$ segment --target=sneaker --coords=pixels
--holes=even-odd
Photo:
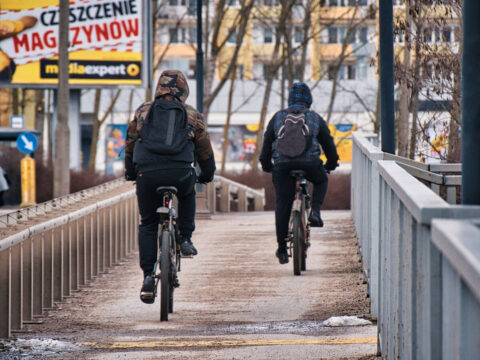
[[[288,255],[287,251],[283,249],[277,249],[276,254],[275,254],[278,259],[280,264],[285,264],[289,262]]]
[[[197,249],[194,246],[190,238],[181,238],[180,249],[181,247],[181,254],[185,256],[190,256],[197,255],[198,253]]]
[[[154,303],[155,297],[155,281],[153,277],[149,275],[146,275],[141,289],[140,296],[141,301],[145,303],[150,304]]]
[[[323,227],[324,225],[323,220],[322,220],[320,215],[320,211],[316,211],[312,210],[308,219],[309,222],[311,227]]]

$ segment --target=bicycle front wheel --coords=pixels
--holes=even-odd
[[[294,275],[301,275],[301,270],[304,250],[303,252],[303,235],[301,219],[301,215],[297,210],[293,214],[293,227],[292,231],[293,239],[293,250],[292,254],[293,260],[293,267]]]
[[[160,264],[161,274],[160,275],[161,285],[160,317],[160,321],[168,321],[168,317],[170,301],[170,293],[171,289],[170,278],[171,261],[170,250],[170,232],[166,230],[162,231],[161,246],[161,253]]]

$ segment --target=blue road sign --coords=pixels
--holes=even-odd
[[[18,136],[17,141],[17,146],[20,151],[27,154],[31,153],[37,149],[38,145],[38,140],[36,136],[32,133],[26,132]]]

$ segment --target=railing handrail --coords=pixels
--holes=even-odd
[[[83,217],[100,209],[110,206],[134,195],[135,195],[135,190],[133,189],[129,191],[95,203],[84,207],[78,210],[73,211],[67,214],[58,216],[40,223],[28,227],[20,231],[0,240],[0,251],[5,250],[31,237],[54,228],[68,223]]]
[[[222,176],[216,175],[215,174],[214,180],[215,182],[224,183],[244,190],[247,191],[247,194],[251,193],[249,194],[255,195],[260,197],[264,197],[264,190],[263,192],[258,190],[259,189],[254,189],[247,186],[234,181]]]
[[[480,236],[480,221],[443,219],[433,219],[432,224],[432,241],[442,253],[442,255],[448,259],[451,265],[458,273],[461,277],[470,287],[480,302],[480,253],[478,243]]]
[[[62,207],[71,205],[77,202],[82,201],[111,190],[124,184],[126,182],[122,177],[114,180],[86,189],[41,203],[20,209],[15,209],[0,216],[0,228],[4,228],[9,226],[18,224],[19,222],[28,220],[40,215],[44,215],[50,211],[61,209]]]

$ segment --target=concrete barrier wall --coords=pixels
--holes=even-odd
[[[471,264],[468,271],[459,271],[466,260],[460,256],[452,257],[451,250],[459,236],[452,233],[453,227],[442,227],[432,232],[432,225],[448,224],[449,219],[480,219],[480,206],[466,206],[450,205],[431,189],[419,181],[395,161],[382,159],[387,157],[363,135],[354,134],[352,174],[352,212],[362,253],[364,272],[369,283],[372,314],[378,318],[379,349],[383,357],[390,359],[448,359],[452,358],[469,359],[468,354],[478,354],[480,341],[479,321],[462,321],[461,315],[452,315],[452,303],[457,306],[458,313],[464,313],[463,303],[467,304],[473,315],[478,314],[480,299],[480,265],[480,238],[471,225],[469,234],[477,237],[477,242],[469,243],[470,251],[468,257]],[[464,336],[449,337],[451,334],[469,334]],[[461,224],[471,224],[471,220],[464,220]]]

